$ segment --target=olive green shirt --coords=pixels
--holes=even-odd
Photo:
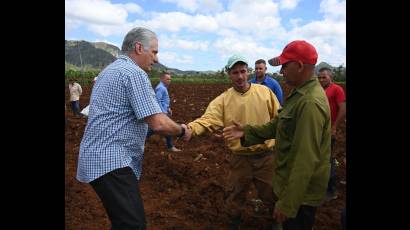
[[[275,207],[282,211],[288,218],[295,218],[300,205],[319,206],[324,199],[328,183],[330,168],[331,119],[330,116],[330,109],[326,95],[317,78],[313,77],[301,86],[293,90],[287,98],[282,110],[279,113],[278,117],[263,125],[255,126],[245,125],[245,134],[241,141],[242,146],[247,146],[262,143],[267,139],[276,139],[276,143],[275,174],[273,180],[273,189],[278,199],[275,205]]]

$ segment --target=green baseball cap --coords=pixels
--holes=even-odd
[[[247,64],[245,65],[248,65],[248,61],[247,60],[244,56],[240,55],[234,55],[229,58],[227,63],[225,67],[226,71],[227,71],[232,68],[232,66],[236,64],[238,62],[243,62]]]

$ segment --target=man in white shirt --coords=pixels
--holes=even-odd
[[[69,80],[69,84],[70,100],[72,109],[74,116],[78,117],[82,116],[80,114],[80,109],[79,100],[80,96],[82,93],[82,89],[80,85],[76,81],[76,79],[72,78]]]

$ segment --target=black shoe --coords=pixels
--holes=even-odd
[[[327,192],[326,197],[326,201],[330,201],[338,198],[337,192]]]
[[[275,222],[273,223],[272,224],[272,228],[270,229],[275,230],[283,230],[282,226],[283,225]]]
[[[234,217],[236,218],[232,218],[230,221],[230,230],[240,230],[240,226],[241,222],[242,222],[241,217]]]

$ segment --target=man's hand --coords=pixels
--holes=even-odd
[[[275,207],[273,213],[272,218],[273,216],[273,218],[276,222],[281,224],[282,223],[287,220],[287,216],[280,211],[280,210]]]
[[[171,108],[168,108],[168,112],[169,116],[172,116],[172,112]]]
[[[185,133],[183,137],[182,137],[184,141],[189,141],[191,139],[192,135],[192,129],[188,126],[184,124],[181,124],[181,126],[185,129]]]
[[[243,125],[240,124],[240,123],[233,121],[234,125],[230,126],[227,127],[223,129],[223,137],[227,140],[229,141],[241,138],[244,134],[244,130]]]

